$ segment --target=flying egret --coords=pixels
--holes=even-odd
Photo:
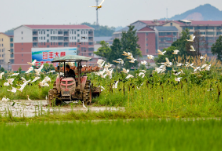
[[[190,42],[194,42],[195,36],[193,34],[188,37],[191,38],[186,41]]]
[[[32,83],[40,79],[40,77],[35,77],[35,79],[30,83]]]
[[[206,60],[206,57],[202,56],[201,55],[200,60]]]
[[[32,63],[28,62],[26,63],[32,66],[34,66],[37,60],[34,60]]]
[[[99,68],[103,68],[103,66],[105,63],[105,61],[101,59],[98,59],[97,63]]]
[[[192,45],[190,47],[190,51],[196,51]]]
[[[179,77],[174,79],[176,80],[174,81],[181,82],[179,81],[183,78],[181,77]]]
[[[134,78],[134,76],[130,74],[126,77],[126,79],[133,78]]]
[[[147,55],[147,57],[148,59],[153,60],[154,58],[154,56],[152,55]]]
[[[139,75],[140,77],[144,78],[145,77],[145,73],[144,72],[140,72]]]
[[[35,69],[32,67],[31,67],[25,72],[26,74],[29,73]]]
[[[208,71],[210,71],[211,65],[212,64],[208,65],[205,69]]]
[[[89,6],[92,7],[96,7],[96,10],[100,9],[101,7],[102,9],[102,4],[103,4],[105,0],[101,0],[103,1],[97,6]]]
[[[138,59],[134,59],[134,58],[129,61],[131,63],[136,63],[134,62]]]
[[[167,52],[166,51],[162,52],[163,51],[158,50],[158,55],[163,55]]]
[[[121,72],[128,74],[129,73],[129,69],[126,70],[125,68],[122,68],[123,71]]]
[[[40,68],[39,69],[35,69],[36,75],[40,75],[41,70],[42,70],[44,65],[42,64]]]
[[[20,74],[18,73],[13,73],[13,74],[9,76],[18,76]]]
[[[168,58],[164,58],[166,59],[166,65],[167,67],[171,67],[173,65],[172,62],[170,62]]]
[[[6,90],[14,93],[16,93],[16,88],[12,87],[12,90]]]
[[[177,66],[180,67],[184,64],[181,63],[178,63],[177,61]]]
[[[11,86],[12,85],[14,80],[15,79],[11,78],[9,80],[8,78],[8,82]]]
[[[112,88],[117,89],[118,87],[118,82],[120,81],[115,82],[115,83]]]
[[[173,50],[175,51],[171,54],[178,54],[179,52],[179,50]]]
[[[147,61],[141,61],[142,66],[143,65],[147,65]]]

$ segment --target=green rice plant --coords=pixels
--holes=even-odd
[[[158,151],[174,150],[187,151],[194,151],[198,150],[205,151],[217,151],[221,149],[222,133],[221,127],[222,125],[222,120],[203,120],[199,119],[189,120],[172,120],[130,120],[124,121],[120,120],[114,121],[101,121],[71,122],[53,122],[21,124],[4,124],[0,125],[0,146],[2,151],[6,151],[16,150],[20,151],[33,150],[52,150],[56,151],[65,150],[85,150],[89,151],[94,150],[101,151],[107,150],[114,151],[118,150],[127,151],[149,150]]]

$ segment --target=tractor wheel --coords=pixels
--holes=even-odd
[[[60,104],[61,102],[58,98],[59,95],[56,87],[56,82],[54,82],[53,89],[50,89],[48,93],[48,102],[51,107],[53,104],[54,99],[56,101],[55,104],[56,105]]]
[[[92,101],[92,94],[91,81],[89,80],[87,80],[85,86],[83,94],[83,100],[85,104],[89,105]]]

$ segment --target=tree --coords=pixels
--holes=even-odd
[[[115,31],[115,27],[101,26],[99,24],[99,26],[94,23],[95,24],[91,24],[86,22],[85,22],[81,24],[89,26],[95,29],[94,32],[94,36],[97,37],[108,36],[112,36],[112,35]]]
[[[18,70],[18,73],[21,74],[22,70],[21,65]]]
[[[139,50],[140,46],[137,43],[139,39],[136,33],[136,30],[134,30],[134,26],[129,26],[129,28],[127,32],[122,32],[122,36],[121,40],[122,48],[123,51],[131,52],[133,54],[134,58],[137,58],[142,56],[140,49]],[[134,66],[134,67],[139,65],[137,60],[134,64],[130,63],[129,64],[129,60],[125,58],[124,61],[125,59],[125,68],[128,68],[129,69]]]
[[[117,65],[117,64],[112,61],[120,58],[123,59],[125,63],[124,66],[124,67],[129,69],[134,66],[135,68],[138,64],[137,60],[134,64],[130,63],[129,64],[129,59],[128,59],[122,55],[123,53],[123,51],[130,52],[131,52],[135,59],[141,56],[142,56],[141,53],[139,45],[137,44],[138,40],[138,38],[136,35],[136,31],[133,26],[130,26],[128,31],[122,33],[122,37],[121,40],[117,39],[114,39],[113,44],[110,48],[109,45],[109,44],[104,41],[100,42],[101,46],[96,53],[95,51],[94,54],[95,54],[102,57],[106,59],[107,62]]]
[[[180,51],[179,54],[181,56],[185,56],[189,55],[190,45],[189,41],[188,43],[187,40],[188,38],[189,40],[189,31],[190,30],[186,29],[182,31],[182,33],[181,37],[174,42],[173,42],[171,46],[173,46]]]
[[[0,69],[1,72],[4,72],[5,70],[2,66]]]
[[[167,48],[165,48],[162,50],[167,52],[163,55],[158,55],[158,57],[154,59],[156,64],[158,64],[162,62],[166,62],[166,58],[168,58],[170,62],[176,61],[177,60],[177,56],[179,55],[175,55],[171,53],[175,52],[173,51],[177,49],[175,48],[177,47],[171,46]]]
[[[104,58],[108,60],[110,56],[111,51],[111,47],[110,49],[109,44],[104,41],[102,41],[100,42],[101,46],[96,52],[93,53]]]
[[[211,52],[214,54],[212,55],[217,55],[217,59],[221,61],[222,61],[222,36],[220,36],[216,41],[216,43],[212,45],[211,50]]]

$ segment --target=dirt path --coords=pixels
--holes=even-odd
[[[124,108],[108,107],[101,107],[85,106],[88,108],[83,108],[82,106],[72,107],[71,106],[55,107],[48,107],[48,104],[46,100],[33,101],[23,100],[21,101],[15,101],[15,103],[11,102],[0,102],[0,112],[3,116],[5,115],[12,114],[12,116],[17,117],[24,117],[22,116],[29,117],[35,117],[33,116],[44,114],[48,112],[52,113],[53,112],[67,113],[72,111],[77,112],[87,112],[88,110],[93,112],[108,111],[113,111],[124,110]]]

